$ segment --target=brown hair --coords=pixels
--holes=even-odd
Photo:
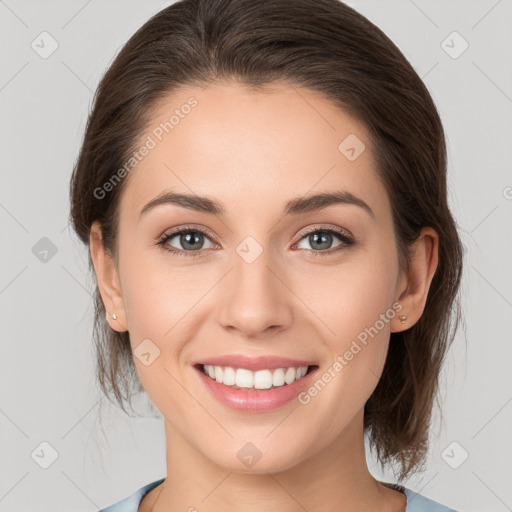
[[[439,263],[429,291],[423,315],[415,325],[405,331],[391,334],[389,351],[381,379],[365,406],[364,427],[381,464],[399,462],[401,480],[420,467],[426,459],[429,425],[443,360],[457,329],[461,314],[458,292],[462,271],[463,248],[447,203],[445,138],[439,114],[425,85],[395,44],[377,27],[353,9],[337,0],[181,0],[155,14],[126,43],[100,81],[70,184],[72,225],[81,240],[88,245],[91,225],[96,219],[101,223],[104,246],[117,260],[118,203],[126,178],[99,200],[94,192],[114,175],[130,157],[158,101],[183,85],[201,86],[227,79],[255,88],[275,83],[306,87],[319,93],[364,124],[369,131],[378,173],[392,199],[392,213],[401,271],[408,268],[408,250],[424,226],[432,226],[439,235]],[[105,309],[96,285],[94,337],[96,344],[98,378],[102,391],[110,398],[111,393],[124,411],[123,399],[130,399],[130,387],[134,384],[141,390],[133,362],[128,333],[111,331],[105,320]]]

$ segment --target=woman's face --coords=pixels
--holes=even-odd
[[[215,463],[230,470],[260,473],[281,471],[319,453],[338,438],[356,440],[362,432],[363,406],[377,385],[386,358],[390,331],[397,320],[393,307],[405,285],[399,272],[389,199],[377,173],[365,127],[311,90],[287,87],[256,93],[238,85],[217,84],[206,87],[181,89],[160,103],[142,137],[136,165],[129,173],[120,204],[118,276],[122,300],[111,308],[123,325],[129,332],[138,374],[147,393],[167,421],[167,433]],[[204,374],[195,365],[216,356],[285,357],[319,367],[295,383],[293,397],[284,397],[283,388],[268,391],[238,390],[216,383],[224,400],[211,392]],[[191,196],[187,203],[164,202],[146,208],[151,201],[167,192]],[[357,201],[308,201],[316,194],[350,194]],[[223,213],[211,213],[204,198],[215,202]],[[170,231],[186,228],[197,231],[167,237]],[[250,406],[244,402],[252,392],[262,395]],[[252,466],[245,455],[262,457]]]

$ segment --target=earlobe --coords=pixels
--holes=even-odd
[[[411,247],[411,257],[409,265],[409,269],[406,279],[407,285],[405,290],[398,299],[402,306],[400,313],[394,319],[391,326],[391,332],[399,332],[407,329],[413,326],[420,318],[423,313],[428,295],[429,289],[438,264],[438,245],[439,241],[437,233],[432,227],[424,227],[418,238]]]
[[[101,228],[99,223],[96,221],[91,225],[90,236],[90,251],[98,286],[102,300],[106,310],[106,319],[112,329],[119,332],[127,332],[124,303],[117,267],[111,254],[105,248],[103,244]]]

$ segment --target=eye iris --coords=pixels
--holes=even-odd
[[[195,249],[202,245],[201,241],[202,234],[193,230],[192,232],[186,232],[180,236],[180,242],[184,248]]]
[[[320,249],[325,249],[329,248],[332,237],[332,235],[328,233],[324,232],[316,232],[314,233],[309,235],[309,239],[311,245],[313,248],[315,243],[319,243],[322,247],[316,247]]]

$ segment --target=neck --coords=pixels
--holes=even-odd
[[[250,472],[239,472],[219,466],[196,450],[171,424],[165,423],[167,454],[167,476],[165,481],[146,495],[139,508],[139,512],[167,512],[188,511],[233,512],[241,510],[245,512],[295,512],[301,508],[305,510],[329,510],[358,512],[379,511],[400,512],[404,510],[405,495],[380,484],[369,472],[366,462],[361,412],[333,442],[309,456],[305,456],[291,467],[276,472],[261,470],[256,474],[257,462]]]

